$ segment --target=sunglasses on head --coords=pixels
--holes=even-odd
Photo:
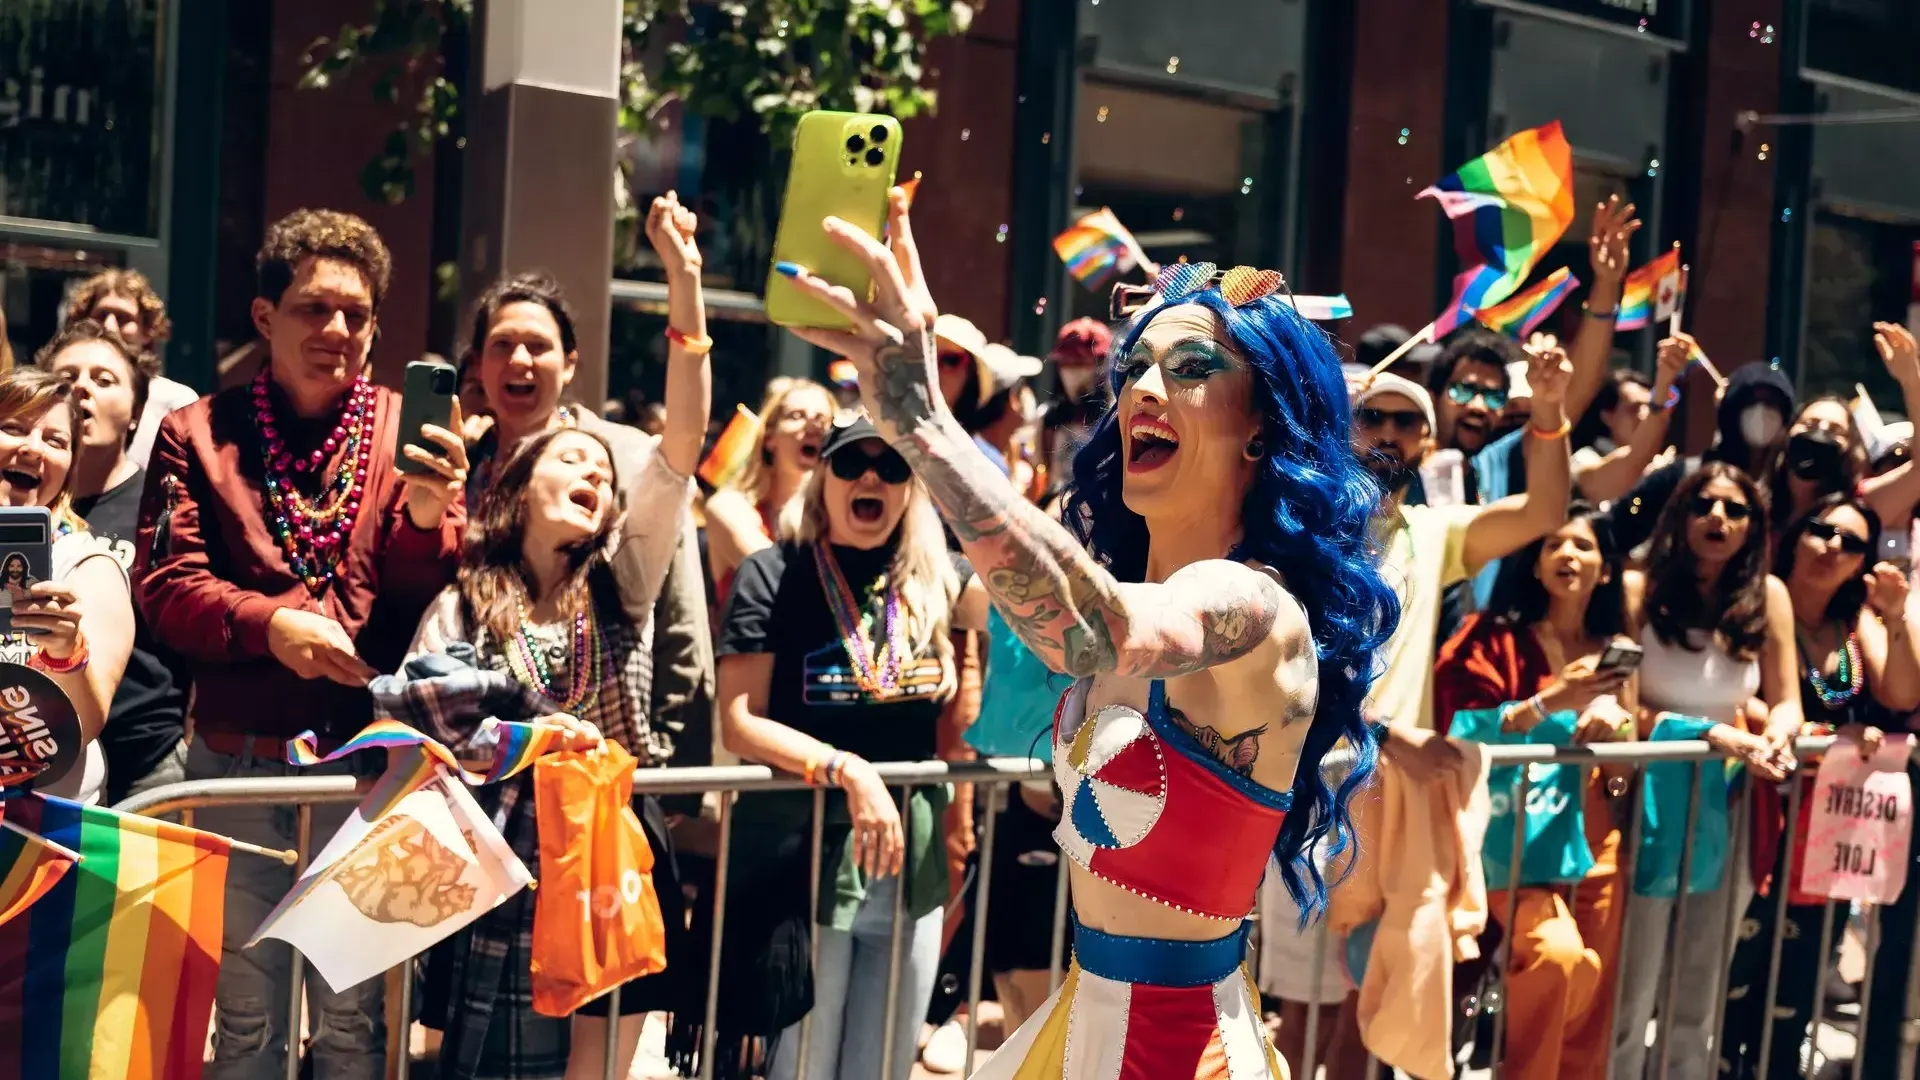
[[[1842,549],[1846,554],[1861,555],[1868,553],[1869,547],[1867,539],[1842,530],[1839,526],[1827,521],[1817,520],[1808,523],[1806,531],[1811,536],[1822,541],[1831,541],[1836,538],[1840,539]]]
[[[1480,386],[1464,382],[1454,382],[1445,387],[1448,398],[1456,404],[1464,406],[1473,401],[1476,396],[1482,399],[1490,410],[1501,410],[1508,401],[1508,390],[1487,386]]]
[[[850,447],[833,455],[828,462],[832,475],[846,481],[856,481],[870,471],[874,472],[884,484],[897,485],[906,483],[912,477],[911,466],[892,448],[883,449],[878,455],[869,455]]]
[[[1402,433],[1417,433],[1427,424],[1424,414],[1417,410],[1387,410],[1363,405],[1355,411],[1355,418],[1364,429],[1376,429],[1389,426]]]
[[[1747,519],[1752,509],[1747,502],[1735,499],[1710,497],[1702,495],[1693,497],[1690,504],[1690,513],[1696,517],[1704,517],[1710,515],[1717,506],[1721,507],[1724,515],[1729,521],[1739,521]]]

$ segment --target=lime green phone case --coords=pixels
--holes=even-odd
[[[792,162],[771,261],[794,263],[864,299],[871,295],[871,276],[864,260],[827,236],[820,224],[829,215],[852,222],[879,239],[885,225],[887,192],[894,182],[901,148],[901,127],[892,116],[815,110],[800,118],[794,140]],[[792,281],[769,268],[765,305],[768,320],[777,325],[840,329],[850,326],[849,320],[832,308],[801,292]]]

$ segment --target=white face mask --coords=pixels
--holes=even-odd
[[[1779,433],[1784,425],[1784,420],[1778,410],[1768,404],[1754,403],[1743,408],[1739,416],[1739,427],[1742,437],[1750,448],[1760,448],[1769,445]]]

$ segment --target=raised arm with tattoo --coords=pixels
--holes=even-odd
[[[1054,670],[1077,676],[1108,672],[1155,679],[1183,675],[1240,658],[1269,639],[1286,598],[1273,576],[1225,559],[1202,560],[1182,568],[1158,584],[1118,582],[1064,528],[1025,500],[975,446],[940,398],[931,328],[935,313],[914,249],[903,199],[895,194],[891,207],[892,251],[844,222],[830,219],[826,228],[835,239],[866,256],[878,287],[872,306],[798,267],[781,267],[804,288],[851,316],[855,332],[799,330],[801,337],[853,359],[861,368],[861,388],[876,427],[910,462],[931,493],[998,609],[1023,642]]]

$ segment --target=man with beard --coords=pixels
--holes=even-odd
[[[1436,420],[1432,399],[1424,387],[1389,373],[1377,377],[1354,398],[1354,448],[1385,490],[1378,527],[1386,577],[1400,595],[1401,619],[1386,647],[1386,668],[1369,693],[1368,709],[1371,716],[1394,726],[1432,729],[1432,679],[1442,593],[1449,585],[1465,580],[1490,561],[1509,554],[1551,531],[1564,520],[1572,481],[1563,404],[1572,367],[1565,352],[1554,346],[1529,353],[1528,380],[1533,392],[1533,413],[1525,434],[1526,491],[1485,505],[1424,506],[1404,504],[1404,494],[1432,446]]]

